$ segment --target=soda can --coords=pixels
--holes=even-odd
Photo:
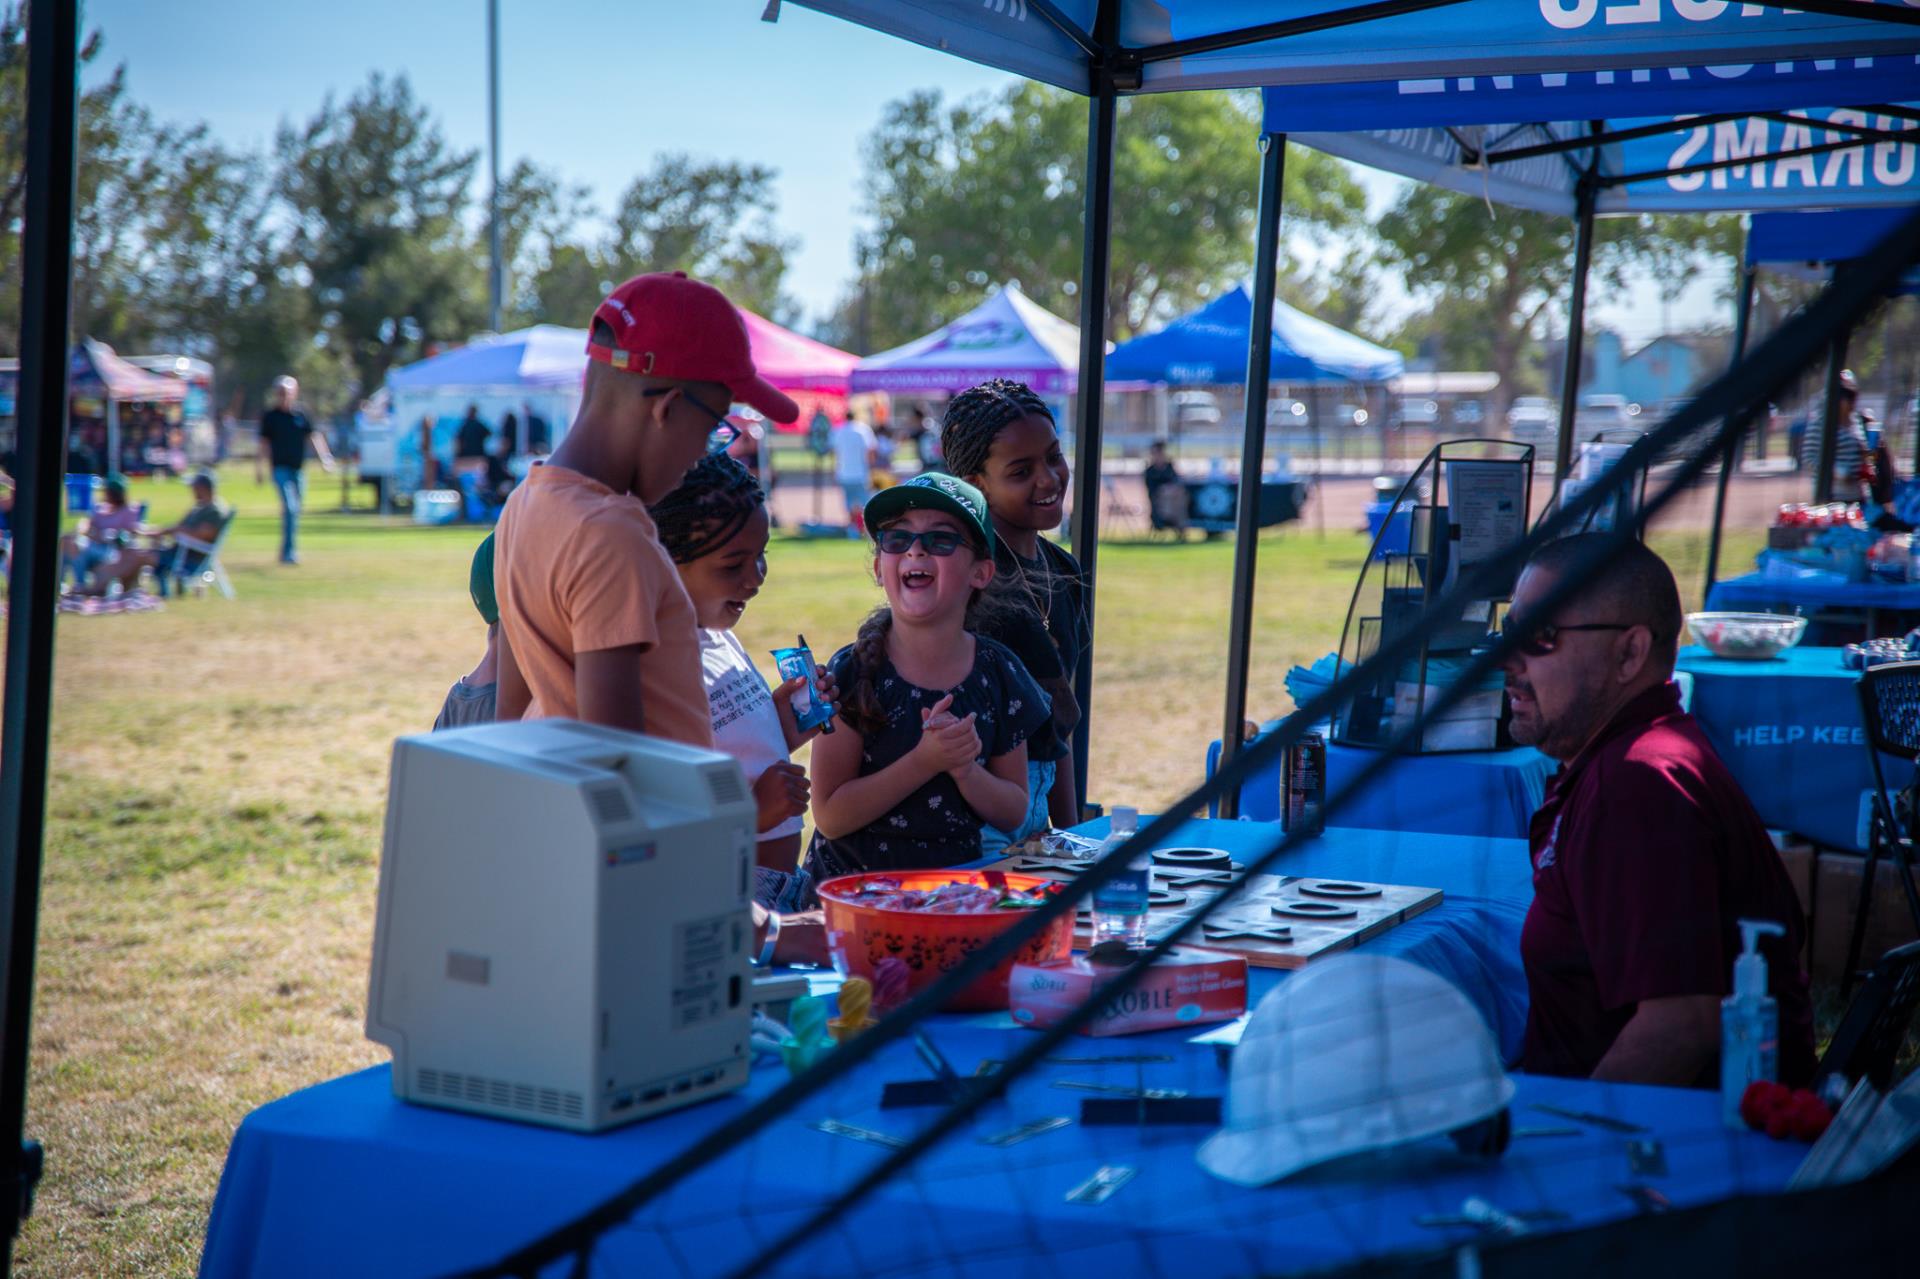
[[[1283,830],[1291,832],[1297,829],[1310,833],[1320,829],[1326,786],[1326,742],[1323,733],[1307,733],[1283,753],[1283,801],[1281,815]]]

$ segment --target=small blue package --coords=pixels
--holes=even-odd
[[[817,668],[812,654],[802,635],[796,647],[779,648],[771,651],[781,682],[797,677],[805,677],[806,684],[793,696],[792,705],[798,730],[803,733],[818,727],[824,734],[833,732],[832,720],[837,708],[817,695]]]

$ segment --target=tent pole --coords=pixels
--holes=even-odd
[[[1826,393],[1814,477],[1813,501],[1816,505],[1834,501],[1832,472],[1835,458],[1838,422],[1838,399],[1851,333],[1849,328],[1836,337],[1830,349],[1825,385]]]
[[[1074,692],[1081,714],[1072,738],[1078,808],[1086,806],[1092,696],[1092,643],[1096,615],[1096,563],[1100,511],[1104,375],[1111,248],[1111,212],[1118,97],[1115,83],[1109,71],[1097,68],[1089,102],[1082,269],[1080,283],[1080,345],[1075,417],[1075,468],[1069,536],[1086,585],[1088,644],[1073,675]],[[1118,4],[1103,0],[1094,31],[1104,49],[1117,45]]]
[[[1246,708],[1259,537],[1258,518],[1263,472],[1278,244],[1283,208],[1285,134],[1262,135],[1256,254],[1254,265],[1243,425],[1243,441],[1237,497],[1226,694],[1219,766],[1224,767],[1239,745]],[[1220,815],[1228,820],[1238,817],[1238,792],[1230,791],[1220,797]]]
[[[54,632],[59,580],[59,539],[68,399],[72,240],[75,182],[78,5],[74,0],[31,0],[28,9],[28,52],[17,434],[18,462],[3,709],[0,715],[0,877],[4,1015],[0,1022],[0,1194],[5,1195],[6,1241],[0,1248],[0,1277],[11,1272],[13,1240],[31,1207],[42,1151],[24,1136],[29,1036],[45,818]]]
[[[1572,448],[1583,354],[1584,322],[1588,277],[1590,271],[1597,187],[1590,174],[1578,184],[1575,259],[1563,379],[1561,412],[1557,434],[1552,495],[1557,503],[1564,477],[1571,470]]]
[[[1716,485],[1714,510],[1707,553],[1703,605],[1716,582],[1730,479],[1739,462],[1740,444],[1743,433],[1729,432]],[[1744,252],[1742,257],[1730,367],[1737,367],[1743,358],[1748,336],[1756,283],[1754,266],[1744,261]]]
[[[105,399],[106,441],[106,456],[104,460],[103,474],[113,474],[121,470],[121,463],[119,443],[120,430],[119,423],[119,401],[109,391]]]
[[[489,247],[489,329],[496,333],[501,332],[504,288],[504,265],[502,259],[502,235],[500,205],[499,155],[499,0],[487,0],[489,193],[488,199]]]

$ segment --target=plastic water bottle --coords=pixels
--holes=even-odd
[[[1130,949],[1143,949],[1147,941],[1151,871],[1151,853],[1141,853],[1126,868],[1096,889],[1093,895],[1093,942],[1096,946],[1105,941],[1119,941]],[[1099,850],[1098,857],[1103,860],[1136,832],[1138,819],[1136,809],[1117,805],[1112,812],[1109,834]]]

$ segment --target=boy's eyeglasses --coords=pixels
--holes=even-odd
[[[1532,635],[1516,644],[1516,651],[1530,657],[1544,657],[1556,651],[1560,635],[1569,632],[1592,631],[1623,631],[1632,629],[1637,623],[1587,623],[1563,625],[1546,624],[1537,629]],[[1496,632],[1490,637],[1493,642],[1498,642],[1502,635],[1518,628],[1513,618],[1508,617],[1506,632]]]
[[[730,421],[724,413],[715,410],[682,387],[666,386],[649,388],[642,391],[644,397],[659,396],[678,389],[686,401],[714,420],[716,424],[709,433],[706,451],[711,455],[726,451],[741,434],[740,428]]]
[[[962,534],[945,530],[915,531],[897,528],[881,530],[876,537],[876,544],[882,552],[899,555],[907,553],[918,541],[929,555],[946,558],[954,553],[967,541]]]

